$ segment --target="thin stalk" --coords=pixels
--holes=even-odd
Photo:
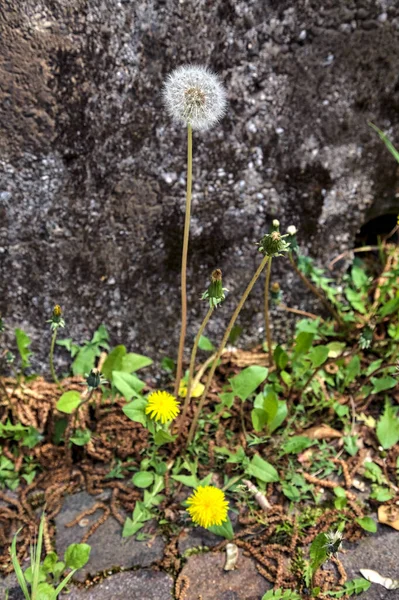
[[[321,322],[324,322],[324,320],[316,314],[305,311],[302,310],[289,307],[283,304],[279,304],[279,308],[285,311],[313,319],[320,319]]]
[[[302,281],[308,288],[323,304],[326,308],[331,314],[341,327],[343,325],[343,321],[338,313],[323,294],[316,288],[300,270],[294,260],[291,251],[289,257],[290,262],[295,271]]]
[[[191,394],[193,387],[193,379],[195,366],[195,362],[199,343],[201,337],[204,331],[206,326],[210,319],[214,310],[214,307],[210,307],[205,317],[202,322],[194,341],[193,347],[192,349],[190,363],[186,397],[184,402],[182,416],[180,422],[179,432],[180,434],[187,413],[191,398]]]
[[[187,264],[188,249],[191,209],[192,185],[192,128],[188,124],[187,131],[187,179],[186,200],[185,219],[182,258],[181,271],[181,329],[178,353],[176,376],[175,387],[174,391],[176,398],[178,395],[180,383],[182,375],[182,368],[184,348],[187,324],[187,293],[186,286]]]
[[[254,285],[262,272],[270,257],[265,256],[243,294],[240,301],[237,306],[226,329],[225,333],[217,352],[208,376],[205,388],[200,400],[198,407],[191,425],[187,441],[187,446],[190,444],[194,436],[199,417],[206,399],[214,375],[220,358],[227,343],[232,329],[245,302]]]
[[[57,335],[58,327],[56,327],[53,332],[50,349],[50,354],[49,358],[51,374],[54,382],[59,385],[59,381],[55,372],[54,363],[54,351],[55,343]]]
[[[268,261],[265,283],[264,304],[265,322],[265,326],[267,341],[268,350],[269,358],[269,366],[273,366],[273,354],[271,334],[270,328],[269,307],[270,280],[271,274],[272,258]]]

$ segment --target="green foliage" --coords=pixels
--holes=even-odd
[[[280,588],[276,590],[269,590],[264,596],[263,594],[262,600],[301,600],[301,596],[296,592],[292,590]]]
[[[334,592],[333,591],[325,592],[326,597],[339,598],[346,595],[360,594],[361,593],[368,590],[371,584],[370,582],[363,578],[360,578],[349,581],[347,581],[344,585],[342,590]]]
[[[32,353],[29,348],[31,341],[30,337],[22,330],[17,328],[15,329],[15,333],[18,351],[21,359],[22,365],[23,370],[30,367],[30,357]]]
[[[384,449],[388,449],[395,445],[399,440],[399,423],[398,411],[396,408],[395,410],[387,398],[385,404],[384,412],[379,421],[378,422],[376,432],[378,440]]]
[[[31,564],[23,573],[17,554],[17,541],[18,531],[14,537],[10,550],[12,562],[16,577],[25,599],[26,600],[57,600],[58,596],[68,583],[76,571],[84,566],[88,562],[90,555],[90,546],[86,544],[73,544],[68,547],[64,555],[64,561],[60,561],[55,552],[50,552],[41,563],[44,529],[44,522],[45,516],[43,514],[41,519],[37,538],[37,542],[31,549]],[[67,569],[70,571],[60,583],[61,577]]]
[[[72,414],[78,407],[82,401],[80,393],[76,391],[72,390],[70,391],[64,392],[57,402],[56,407],[58,411],[68,414]]]
[[[95,366],[96,359],[98,358],[103,350],[109,350],[109,343],[108,345],[109,335],[104,325],[100,325],[90,341],[85,341],[81,346],[74,344],[71,338],[57,341],[56,344],[66,348],[71,354],[71,356],[74,360],[71,367],[73,375],[80,375],[84,376],[92,370]]]
[[[137,501],[134,508],[132,516],[127,518],[124,525],[122,535],[124,537],[129,537],[136,534],[145,524],[148,521],[156,517],[156,508],[165,497],[159,493],[164,489],[164,478],[156,473],[154,476],[154,481],[151,492],[145,488],[143,501]]]
[[[268,374],[268,369],[263,367],[255,366],[251,366],[244,369],[238,374],[229,380],[234,394],[240,398],[243,401],[247,400],[250,395],[253,394],[260,384],[264,382]]]
[[[375,521],[370,517],[364,517],[362,518],[356,518],[356,522],[367,532],[376,533],[377,529],[377,525]]]

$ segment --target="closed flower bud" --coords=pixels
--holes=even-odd
[[[107,382],[108,381],[104,378],[103,378],[100,372],[97,368],[93,368],[90,372],[88,376],[86,378],[86,382],[89,389],[95,389]]]
[[[173,120],[185,125],[189,125],[195,130],[207,130],[219,121],[225,112],[226,102],[226,94],[224,88],[217,75],[204,66],[198,65],[184,65],[174,70],[168,77],[164,85],[163,96],[166,107]]]
[[[216,308],[225,298],[225,292],[228,290],[222,286],[222,271],[219,269],[217,269],[212,272],[211,277],[211,282],[207,290],[202,295],[201,299],[210,301],[209,302],[210,307]]]
[[[289,245],[284,238],[288,236],[283,236],[277,231],[272,231],[272,232],[264,236],[259,244],[259,250],[261,253],[270,257],[274,257],[282,255],[282,253],[289,250]]]
[[[63,327],[65,326],[65,322],[62,316],[62,311],[61,307],[58,304],[54,306],[52,314],[52,318],[47,321],[50,325],[51,329],[56,329],[59,327]]]
[[[297,231],[297,229],[294,225],[290,225],[287,229],[287,234],[291,236],[292,236],[296,235]]]

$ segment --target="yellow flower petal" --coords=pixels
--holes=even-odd
[[[204,486],[196,489],[194,493],[188,498],[187,503],[189,506],[188,511],[194,523],[206,528],[216,525],[220,525],[227,520],[228,508],[228,502],[226,501],[224,492],[218,488],[211,486]]]
[[[164,391],[157,391],[150,393],[147,399],[148,404],[144,412],[149,415],[151,419],[165,423],[174,419],[180,413],[179,402],[172,395]]]

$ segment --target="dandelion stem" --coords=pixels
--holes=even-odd
[[[269,299],[270,281],[272,261],[272,257],[271,256],[267,266],[265,285],[264,306],[265,314],[265,326],[267,341],[268,350],[269,358],[269,367],[273,366],[273,354],[271,334],[270,328],[269,307]]]
[[[295,271],[302,281],[308,288],[322,303],[325,307],[331,314],[340,326],[344,325],[342,319],[338,313],[323,294],[315,287],[301,271],[296,264],[291,252],[290,251],[289,256],[290,262]]]
[[[55,327],[55,328],[52,335],[49,358],[50,366],[51,373],[54,383],[59,384],[59,381],[56,374],[54,366],[54,350],[58,327]]]
[[[187,385],[187,392],[186,397],[184,402],[182,416],[180,422],[179,432],[181,432],[183,425],[189,406],[191,398],[191,394],[193,387],[193,377],[194,373],[196,356],[199,343],[201,337],[204,331],[206,326],[210,319],[214,310],[213,306],[209,308],[209,309],[205,317],[202,322],[197,334],[195,338],[191,354],[188,382]]]
[[[193,439],[200,414],[206,399],[208,392],[220,358],[227,343],[231,332],[234,325],[244,304],[248,297],[253,287],[263,270],[269,260],[269,256],[265,255],[262,261],[254,275],[243,294],[231,318],[217,352],[207,379],[206,385],[193,420],[190,429],[187,441],[187,447]]]
[[[187,262],[189,235],[191,210],[192,182],[192,128],[190,124],[187,127],[187,181],[186,200],[185,219],[182,258],[181,271],[181,329],[178,353],[175,388],[174,392],[176,397],[178,396],[180,382],[182,375],[182,368],[184,348],[187,324],[187,293],[186,286]]]

